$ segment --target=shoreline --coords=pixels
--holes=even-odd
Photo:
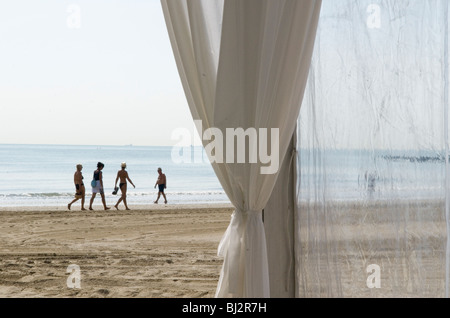
[[[111,209],[105,211],[98,201],[93,206],[94,210],[89,210],[88,207],[89,203],[87,199],[85,205],[86,211],[82,211],[81,208],[80,202],[75,202],[70,211],[68,210],[67,205],[63,206],[0,206],[0,212],[55,212],[86,212],[84,213],[93,212],[119,212],[142,211],[148,211],[165,209],[168,210],[191,209],[228,208],[233,208],[232,203],[201,203],[173,204],[167,203],[169,204],[160,203],[156,204],[152,203],[147,205],[139,204],[135,205],[129,204],[130,211],[125,210],[123,204],[119,205],[119,210],[115,209],[113,204],[109,205]]]
[[[421,206],[426,207],[430,205],[445,205],[445,199],[437,198],[414,199],[404,198],[399,198],[394,200],[388,199],[380,200],[376,199],[366,200],[327,200],[325,203],[321,202],[302,200],[298,203],[299,208],[314,207],[330,207],[346,209],[351,208],[371,208],[383,206],[397,207],[406,205],[413,206]],[[130,203],[128,204],[131,211],[170,209],[196,209],[219,208],[235,208],[230,202],[174,203],[167,204],[161,203],[156,204],[152,203],[144,204],[140,203],[136,204]],[[78,211],[82,212],[80,201],[74,203],[70,211],[67,208],[67,204],[55,205],[32,205],[0,206],[0,212],[7,211],[24,211],[28,212],[37,211],[65,211],[69,212]],[[116,211],[112,202],[108,202],[111,209],[104,211],[99,199],[95,202],[93,211],[88,210],[89,199],[86,199],[85,206],[86,212],[101,211],[107,212]],[[119,206],[119,211],[126,211],[122,202]]]

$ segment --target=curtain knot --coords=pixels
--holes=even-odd
[[[262,210],[249,210],[237,208],[235,208],[235,213],[233,214],[237,214],[241,216],[254,217],[260,215],[262,215]]]

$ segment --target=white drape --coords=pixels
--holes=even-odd
[[[162,0],[162,5],[176,61],[193,119],[202,121],[201,137],[204,129],[216,128],[225,134],[226,128],[252,128],[278,129],[279,135],[270,143],[273,151],[278,146],[278,162],[282,162],[295,128],[306,83],[321,4],[321,0],[228,0],[222,1],[200,0]],[[217,297],[270,297],[265,233],[261,215],[277,179],[277,173],[261,174],[261,168],[268,166],[259,160],[255,163],[237,163],[235,152],[233,162],[213,163],[213,168],[225,191],[236,209],[232,216],[231,222],[219,246],[219,253],[225,258],[216,294]],[[247,152],[258,145],[251,144],[246,148]],[[203,140],[204,147],[211,141]],[[227,154],[224,148],[224,159]]]
[[[311,70],[299,121],[299,190],[298,195],[296,267],[297,273],[297,297],[441,297],[448,296],[449,270],[448,216],[449,208],[449,174],[448,34],[448,0],[323,0]]]

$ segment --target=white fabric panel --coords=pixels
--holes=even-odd
[[[297,194],[295,185],[297,180],[296,175],[296,164],[297,160],[296,145],[296,137],[297,132],[295,132],[287,152],[276,183],[269,200],[264,209],[263,218],[266,235],[269,271],[270,292],[271,298],[294,298],[296,285],[295,276],[295,248],[296,242],[294,241],[296,201]]]
[[[217,84],[215,118],[214,125],[223,131],[228,127],[280,128],[279,149],[280,161],[282,161],[294,129],[306,80],[315,32],[310,32],[310,26],[314,31],[320,7],[315,1],[229,1],[225,2],[220,61]],[[232,218],[247,226],[240,228],[232,223],[231,228],[238,232],[231,231],[231,235],[245,239],[230,241],[229,250],[238,251],[245,248],[245,258],[241,257],[239,262],[234,261],[223,269],[222,275],[228,275],[228,282],[235,282],[237,289],[223,281],[219,286],[217,296],[268,297],[269,284],[265,238],[260,212],[265,206],[275,183],[277,174],[267,175],[260,174],[260,164],[247,165],[228,164],[221,166],[228,178],[221,180],[232,202],[237,208],[236,213],[242,213],[245,219]]]
[[[161,0],[175,56],[193,118],[202,120],[202,129],[217,128],[225,135],[227,128],[254,128],[279,129],[279,137],[272,141],[269,150],[278,150],[278,163],[282,162],[295,128],[308,73],[320,8],[322,0],[226,0],[222,3],[208,0]],[[213,167],[225,191],[236,209],[219,247],[219,253],[225,258],[216,294],[217,297],[270,297],[269,280],[265,234],[261,213],[269,198],[277,178],[277,169],[270,174],[260,173],[266,164],[258,163],[237,163],[237,152],[230,156],[224,146],[224,157],[233,159],[223,163],[213,162]],[[248,152],[259,145],[251,144],[245,148]],[[219,18],[222,9],[223,19]],[[204,140],[205,146],[210,142]]]
[[[448,170],[448,6],[449,0],[324,0],[317,35],[311,70],[299,121],[299,184],[296,262],[297,266],[297,295],[301,297],[443,297],[448,294],[448,222],[449,183]]]
[[[181,79],[193,118],[204,120],[203,125],[208,128],[212,126],[213,114],[210,110],[214,104],[220,45],[222,18],[224,0],[205,1],[197,0],[162,0],[161,2],[174,54]]]

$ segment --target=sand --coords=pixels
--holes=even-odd
[[[310,212],[305,206],[301,206],[300,231],[302,236],[301,251],[297,258],[304,274],[300,280],[300,297],[338,297],[381,298],[391,297],[398,298],[410,298],[423,297],[428,298],[445,297],[446,263],[446,249],[447,239],[445,209],[445,202],[441,200],[397,200],[382,202],[347,202],[337,203],[329,202],[325,205],[316,204],[310,207]],[[367,281],[374,269],[369,269],[372,264],[378,266],[380,288],[369,288]]]
[[[69,212],[66,207],[0,208],[0,297],[12,297],[16,298],[35,297],[63,298],[67,297],[182,298],[209,298],[214,297],[223,260],[217,256],[217,247],[229,223],[233,208],[229,205],[156,205],[137,207],[130,205],[132,211],[103,210],[99,207],[95,207],[95,211],[81,211],[79,203],[75,203]],[[68,266],[73,264],[79,266],[80,288],[68,288],[68,279],[71,274],[75,279],[69,279],[69,287],[76,287],[77,276],[67,272]]]
[[[131,211],[102,210],[98,205],[95,211],[81,211],[77,202],[69,212],[66,207],[0,208],[0,297],[45,297],[56,298],[75,297],[98,298],[214,298],[223,259],[217,256],[218,245],[229,223],[233,209],[231,205],[167,205],[133,206]],[[301,255],[296,258],[306,274],[302,276],[299,289],[300,297],[327,297],[341,295],[348,297],[443,297],[445,289],[446,226],[444,202],[410,201],[385,204],[329,204],[325,207],[315,206],[308,215],[306,206],[301,206],[300,222],[302,239]],[[368,266],[372,264],[380,265],[382,275],[382,288],[370,290],[367,285]],[[79,265],[81,288],[68,288],[68,265]],[[339,287],[334,283],[338,277]]]

